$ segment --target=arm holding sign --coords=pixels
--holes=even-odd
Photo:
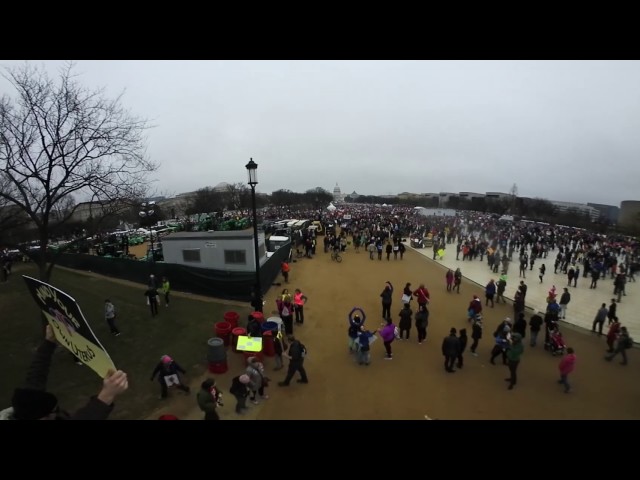
[[[51,326],[47,324],[45,334],[45,340],[38,346],[27,374],[25,386],[27,388],[38,390],[46,390],[47,382],[52,360],[52,357],[57,345],[56,339]]]
[[[59,408],[58,401],[54,395],[45,391],[53,354],[57,345],[51,325],[47,325],[45,339],[37,350],[28,371],[25,388],[16,388],[12,401],[12,411],[10,419],[25,420],[106,420],[113,409],[114,398],[128,389],[127,375],[123,371],[110,372],[103,382],[103,387],[97,396],[91,397],[86,405],[73,415],[68,414]]]
[[[98,395],[90,398],[88,403],[71,416],[70,420],[106,420],[114,407],[114,401],[117,396],[128,389],[128,381],[126,373],[119,371],[113,372],[104,379],[102,388]]]

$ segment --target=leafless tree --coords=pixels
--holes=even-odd
[[[248,209],[251,205],[251,193],[250,189],[246,184],[240,183],[228,184],[223,196],[228,208],[232,210]]]
[[[40,250],[30,255],[38,263],[41,279],[48,280],[54,263],[47,260],[47,246],[52,229],[69,221],[80,204],[75,199],[87,199],[97,202],[103,211],[124,208],[130,199],[144,197],[151,180],[150,174],[159,167],[147,158],[145,133],[149,126],[148,121],[132,115],[121,105],[122,94],[112,99],[106,98],[104,89],[90,90],[82,86],[73,72],[73,64],[67,63],[54,80],[42,69],[28,64],[15,68],[6,69],[3,75],[15,89],[15,97],[4,95],[0,101],[0,198],[7,206],[13,206],[33,223],[38,234]]]

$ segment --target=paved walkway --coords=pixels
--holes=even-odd
[[[596,290],[588,288],[591,282],[590,277],[584,278],[581,272],[576,288],[570,287],[571,300],[567,309],[565,322],[590,330],[597,311],[603,302],[609,307],[613,294],[613,280],[609,278],[599,280]],[[546,300],[549,291],[555,284],[558,301],[568,283],[566,274],[553,274],[553,267],[557,251],[553,251],[546,259],[537,259],[532,270],[527,270],[525,282],[527,286],[526,307],[542,312],[546,311]],[[485,256],[482,262],[478,259],[471,261],[456,260],[455,244],[448,245],[443,259],[433,261],[443,266],[443,282],[447,267],[454,270],[460,268],[464,278],[478,284],[484,288],[490,279],[498,280],[499,275],[490,271]],[[637,314],[640,309],[640,297],[638,297],[636,283],[629,281],[626,285],[626,294],[617,307],[617,315],[622,325],[627,327],[630,334],[637,344],[640,340],[640,318]],[[512,300],[522,278],[518,278],[519,266],[517,262],[510,262],[505,297]],[[432,248],[413,249],[430,259],[434,258]],[[541,284],[538,277],[540,267],[543,263],[547,266],[546,273]],[[605,321],[604,334],[607,330],[607,321]],[[411,248],[407,242],[407,248]]]

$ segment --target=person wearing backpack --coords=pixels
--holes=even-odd
[[[301,378],[297,380],[297,383],[302,383],[306,384],[309,383],[306,372],[304,368],[304,359],[307,353],[306,347],[292,335],[288,335],[289,349],[285,354],[289,359],[289,363],[287,375],[284,381],[278,383],[279,386],[289,386],[291,380],[296,372],[299,372]]]
[[[626,350],[633,347],[633,340],[630,336],[628,332],[627,327],[622,326],[620,329],[620,333],[618,337],[617,344],[614,352],[604,357],[607,361],[611,361],[619,352],[622,356],[622,360],[621,365],[627,365],[628,361],[627,357]]]

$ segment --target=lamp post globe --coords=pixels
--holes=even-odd
[[[141,205],[141,210],[139,213],[139,215],[142,220],[146,219],[150,219],[155,213],[154,209],[155,205],[155,201],[151,201],[149,202],[143,202]],[[150,225],[151,252],[151,261],[155,263],[154,235],[153,237],[154,233]]]

